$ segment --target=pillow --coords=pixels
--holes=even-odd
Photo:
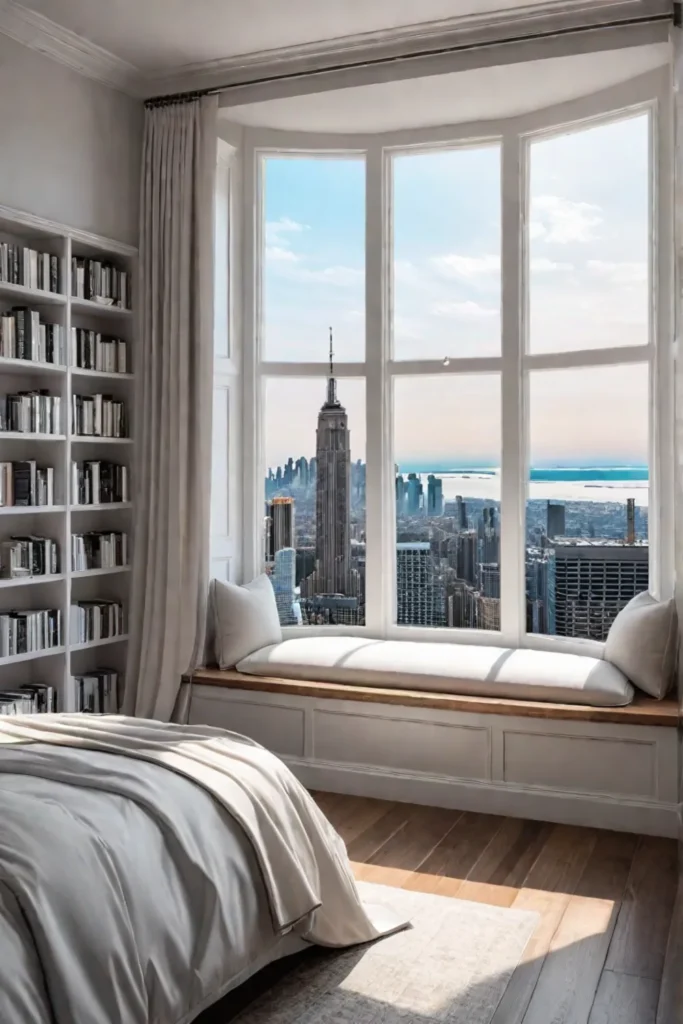
[[[617,616],[612,624],[606,641],[604,655],[607,660],[619,668],[635,686],[657,699],[663,699],[671,686],[675,672],[678,637],[677,615],[674,600],[659,602],[647,592],[643,592],[632,599]]]
[[[214,614],[216,659],[221,669],[232,668],[239,661],[262,648],[282,641],[282,634],[274,592],[269,577],[263,573],[250,583],[241,586],[216,580],[212,581],[212,601]]]

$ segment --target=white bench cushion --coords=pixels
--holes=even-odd
[[[292,639],[262,649],[246,657],[236,665],[238,671],[252,675],[470,695],[607,707],[628,705],[632,700],[635,691],[620,670],[604,660],[562,653],[458,644],[388,641],[351,637],[324,636]]]

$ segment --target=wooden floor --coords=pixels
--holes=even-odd
[[[320,793],[315,798],[346,842],[357,879],[507,907],[538,911],[540,923],[491,1024],[655,1024],[658,997],[677,882],[677,853],[675,840],[634,835]]]
[[[539,925],[490,1024],[654,1024],[677,879],[677,853],[675,840],[633,835],[322,793],[312,794],[345,841],[357,879],[496,905],[533,910],[540,915]],[[220,1015],[200,1017],[201,1024],[223,1023],[229,1000],[228,1020],[270,981],[257,978],[251,991],[227,997]],[[283,971],[275,967],[271,979],[276,980]]]

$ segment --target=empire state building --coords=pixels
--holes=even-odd
[[[326,400],[319,412],[316,436],[316,566],[314,586],[316,594],[349,594],[351,588],[350,541],[351,455],[347,412],[337,398],[337,384],[334,374],[332,332],[330,328],[330,370],[328,379]]]

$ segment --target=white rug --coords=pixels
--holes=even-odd
[[[337,952],[317,951],[242,1012],[235,1022],[241,1024],[432,1024],[489,1024],[539,919],[536,914],[360,882],[359,886],[364,900],[390,906],[412,921],[412,928],[368,946]]]

